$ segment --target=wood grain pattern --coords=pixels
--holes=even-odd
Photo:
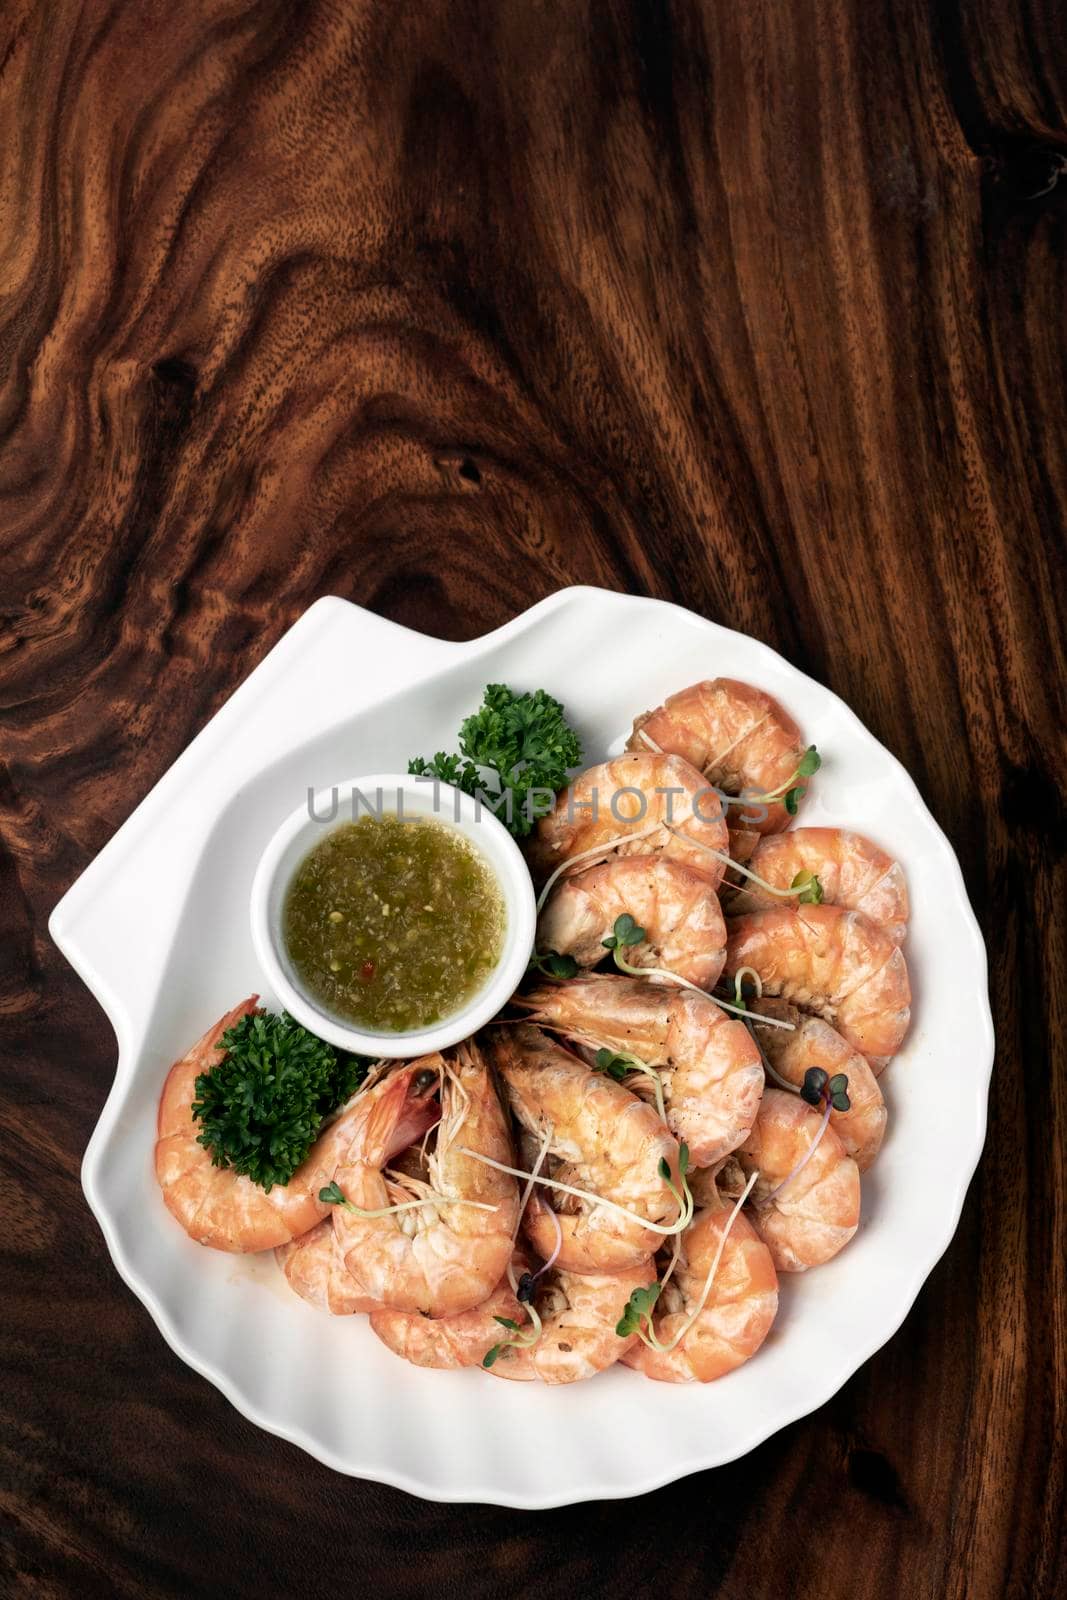
[[[1066,942],[1064,601],[1067,155],[1065,14],[1055,0],[611,0],[185,0],[5,0],[0,16],[0,1016],[3,1044],[0,1242],[4,1266],[0,1587],[14,1596],[348,1594],[357,1582],[394,1597],[597,1594],[1050,1597],[1064,1591]],[[422,1506],[393,1491],[346,1481],[255,1430],[169,1352],[114,1272],[78,1189],[78,1163],[112,1076],[114,1045],[101,1013],[46,939],[53,902],[192,736],[313,598],[331,591],[448,638],[474,636],[571,580],[661,595],[764,638],[841,694],[908,767],[955,845],[989,941],[999,1044],[989,1145],[956,1238],[901,1332],[828,1405],[737,1464],[643,1499],[536,1516]]]

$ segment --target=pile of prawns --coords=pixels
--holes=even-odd
[[[911,996],[902,946],[910,910],[901,866],[870,841],[845,829],[790,827],[816,761],[792,718],[764,691],[723,678],[688,687],[635,722],[625,753],[578,776],[529,838],[527,860],[540,892],[536,962],[506,1016],[447,1054],[379,1066],[323,1133],[288,1185],[270,1190],[212,1165],[190,1114],[196,1077],[222,1059],[215,1041],[256,1005],[255,996],[228,1013],[171,1069],[160,1103],[156,1169],[167,1205],[196,1241],[231,1252],[273,1249],[293,1290],[332,1315],[368,1314],[372,1330],[393,1352],[422,1367],[483,1367],[498,1377],[566,1384],[620,1363],[661,1381],[714,1381],[754,1356],[778,1312],[778,1275],[816,1268],[845,1247],[859,1226],[861,1176],[879,1153],[888,1116],[878,1078],[906,1036]],[[599,972],[610,949],[617,971]]]

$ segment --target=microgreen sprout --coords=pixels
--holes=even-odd
[[[499,1358],[514,1348],[530,1348],[538,1342],[542,1331],[542,1321],[531,1298],[525,1302],[531,1319],[527,1325],[521,1325],[512,1319],[494,1315],[494,1320],[509,1332],[509,1337],[500,1341],[488,1350],[482,1360],[482,1366],[486,1369],[491,1368]],[[525,1274],[524,1279],[532,1275]],[[520,1287],[524,1280],[520,1280]],[[516,1297],[522,1299],[521,1295]]]
[[[640,1334],[642,1320],[651,1327],[652,1311],[660,1295],[662,1286],[658,1282],[647,1287],[633,1290],[621,1318],[616,1325],[616,1332],[619,1337],[627,1337],[636,1332]]]
[[[802,1099],[816,1110],[823,1108],[823,1115],[819,1128],[804,1155],[791,1171],[759,1204],[767,1204],[784,1190],[799,1174],[812,1158],[826,1130],[832,1111],[846,1112],[852,1107],[847,1091],[848,1083],[847,1074],[839,1073],[829,1077],[823,1068],[809,1067],[806,1071],[799,1092]]]
[[[821,1108],[823,1101],[823,1092],[828,1082],[828,1075],[822,1068],[810,1067],[805,1072],[803,1083],[799,1091],[801,1098],[810,1105],[816,1108]]]
[[[668,1354],[683,1340],[703,1312],[710,1294],[728,1236],[741,1209],[755,1185],[759,1175],[758,1171],[753,1173],[736,1201],[720,1235],[717,1247],[697,1305],[668,1342],[661,1341],[656,1334],[652,1320],[652,1312],[674,1265],[673,1261],[663,1282],[632,1292],[622,1317],[615,1327],[619,1337],[627,1337],[636,1332],[643,1343],[651,1349]]]
[[[742,983],[745,977],[753,978],[756,986],[756,998],[762,998],[762,980],[754,968],[742,967],[734,976],[734,999],[729,1001],[716,994],[707,995],[721,1008],[747,1021],[750,1016],[750,1008],[744,997]],[[761,1024],[787,1031],[795,1031],[796,1024],[780,1019],[761,1015],[759,1019]],[[677,978],[678,983],[686,981]]]
[[[562,1230],[558,1217],[554,1211],[548,1208],[548,1214],[553,1224],[556,1236],[554,1247],[546,1260],[533,1272],[525,1271],[516,1282],[512,1263],[508,1263],[507,1274],[517,1299],[522,1303],[528,1304],[533,1302],[538,1280],[551,1270],[559,1257],[563,1244]]]
[[[616,919],[612,935],[601,942],[611,950],[616,967],[625,974],[646,979],[659,979],[690,990],[706,999],[710,999],[723,1010],[744,1015],[747,1009],[744,1005],[732,1003],[706,991],[682,976],[670,970],[656,967],[639,967],[627,962],[621,951],[645,939],[646,933],[627,912]],[[767,1019],[771,1025],[793,1032],[794,1025],[777,1019]]]
[[[730,799],[727,803],[737,805],[751,805],[773,803],[781,801],[790,815],[796,815],[800,801],[806,793],[805,788],[796,784],[796,779],[810,777],[821,767],[821,759],[815,746],[811,745],[804,751],[794,772],[775,789],[755,794],[748,792],[739,797]]]
[[[812,1158],[822,1139],[828,1125],[831,1109],[830,1101],[827,1101],[820,1125],[806,1152],[784,1179],[759,1201],[759,1206],[768,1204],[796,1179]]]
[[[821,759],[814,745],[808,747],[804,753],[794,776],[804,778],[813,775],[821,766]],[[789,815],[793,816],[797,814],[799,803],[805,796],[806,788],[801,786],[789,787],[784,798],[784,804]]]
[[[745,1019],[750,1036],[759,1052],[765,1073],[782,1089],[801,1096],[808,1104],[817,1109],[822,1107],[824,1094],[828,1095],[833,1110],[844,1113],[851,1108],[847,1074],[839,1073],[830,1078],[822,1068],[811,1067],[806,1070],[802,1084],[798,1085],[779,1074],[768,1058],[758,1037],[757,1026],[764,1026],[775,1020],[754,1012],[750,1017]],[[752,969],[742,968],[735,976],[735,981],[746,975],[759,976],[752,973]]]
[[[794,877],[790,886],[790,893],[795,895],[799,904],[821,904],[823,900],[823,890],[820,880],[817,875],[808,870],[801,870]]]
[[[835,1074],[830,1080],[828,1086],[832,1108],[839,1112],[847,1112],[851,1107],[851,1102],[847,1092],[847,1074]]]
[[[797,873],[788,888],[773,885],[750,868],[723,851],[717,850],[702,840],[693,838],[668,825],[668,831],[685,842],[689,846],[693,845],[711,855],[774,897],[798,900],[802,904],[821,904],[823,899],[823,890],[819,878],[812,872],[804,870]],[[737,894],[747,892],[744,885],[736,885]]]
[[[359,1207],[349,1200],[337,1183],[335,1181],[320,1189],[318,1197],[321,1203],[329,1205],[339,1205],[358,1218],[365,1220],[379,1219],[403,1211],[437,1205],[457,1205],[489,1211],[495,1211],[499,1208],[494,1204],[454,1198],[430,1191],[423,1198],[402,1202],[382,1208],[368,1209]]]
[[[682,1177],[683,1192],[681,1196],[671,1180],[669,1184],[671,1192],[683,1207],[678,1219],[671,1225],[660,1223],[591,1191],[547,1177],[534,1175],[523,1170],[500,1162],[468,1147],[458,1146],[458,1153],[500,1172],[529,1181],[585,1201],[618,1215],[651,1232],[668,1239],[682,1232],[692,1218],[694,1203],[683,1172]],[[688,1151],[686,1151],[686,1165],[688,1165]],[[661,1162],[660,1175],[665,1164]]]
[[[755,998],[762,999],[762,979],[754,968],[742,966],[734,973],[734,1008],[741,1013],[747,1013],[749,1009],[744,994],[743,984],[745,979],[749,978],[753,981],[755,988]]]
[[[518,1302],[529,1307],[531,1326],[524,1332],[512,1320],[498,1317],[494,1318],[518,1337],[499,1342],[487,1352],[481,1364],[488,1369],[501,1356],[517,1345],[529,1347],[536,1343],[542,1331],[542,1324],[534,1303],[537,1281],[554,1263],[562,1246],[562,1231],[554,1212],[550,1212],[556,1231],[556,1245],[548,1260],[535,1272],[524,1271],[517,1280],[510,1260],[507,1266],[507,1276]],[[530,1195],[549,1150],[554,1130],[550,1122],[545,1128],[538,1153],[521,1198],[512,1238],[513,1249]]]
[[[745,1025],[754,1044],[759,1054],[766,1076],[775,1082],[779,1087],[792,1093],[799,1093],[799,1087],[779,1074],[770,1061],[757,1035],[754,1020],[762,1024],[772,1020],[757,1014],[753,1019],[745,1018]]]
[[[681,1190],[674,1183],[669,1164],[665,1158],[661,1158],[658,1164],[658,1173],[678,1203],[683,1229],[692,1219],[695,1208],[695,1203],[686,1179],[689,1163],[689,1150],[685,1141],[679,1143],[678,1167]]]
[[[720,996],[713,994],[708,994],[708,998],[712,999],[721,1009],[744,1018],[749,1014],[749,1008],[745,1002],[738,1003],[725,1000]],[[795,1031],[795,1024],[780,1019],[768,1017],[761,1017],[761,1023],[786,1031]]]
[[[628,913],[623,913],[615,921],[612,934],[601,941],[603,946],[614,954],[617,964],[619,964],[618,951],[640,944],[646,940],[646,930],[638,925],[633,917]]]
[[[542,1167],[548,1155],[555,1127],[549,1121],[543,1130],[542,1141],[535,1161],[531,1170],[527,1176],[527,1181],[522,1194],[512,1235],[512,1248],[514,1248],[525,1210]],[[507,1274],[513,1288],[517,1288],[510,1260],[507,1269]]]
[[[829,1077],[823,1068],[809,1067],[805,1073],[803,1084],[799,1091],[802,1098],[810,1105],[818,1110],[828,1100],[833,1109],[839,1112],[844,1112],[850,1109],[851,1103],[847,1092],[848,1086],[847,1074],[839,1073]]]
[[[740,1006],[702,988],[680,975],[667,969],[655,967],[637,967],[627,963],[616,946],[613,953],[616,966],[625,974],[646,979],[657,979],[689,990],[712,1002],[725,1011],[743,1016],[747,1014],[747,1006]],[[774,1018],[763,1018],[767,1025],[788,1031],[795,1031],[795,1024]]]
[[[578,964],[572,956],[559,953],[555,951],[549,951],[539,954],[535,952],[531,958],[528,972],[538,972],[553,979],[562,980],[572,978],[578,974],[579,969]]]
[[[648,979],[659,979],[688,989],[712,1001],[725,1011],[744,1016],[748,1008],[742,1003],[730,1002],[701,988],[679,974],[660,967],[640,967],[628,962],[622,952],[645,941],[648,934],[629,913],[623,913],[615,921],[612,933],[602,940],[602,946],[611,952],[616,966],[623,974]],[[767,1025],[793,1032],[795,1024],[767,1017]],[[539,907],[543,902],[551,883],[551,878],[542,892]],[[555,878],[564,868],[556,868]],[[668,827],[668,832],[678,831]],[[574,975],[568,972],[564,976]]]
[[[597,1050],[593,1069],[602,1072],[621,1084],[635,1073],[645,1075],[652,1081],[658,1114],[662,1120],[666,1120],[662,1078],[659,1072],[636,1056],[627,1052],[617,1052],[605,1047]]]

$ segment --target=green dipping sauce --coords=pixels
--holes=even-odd
[[[455,1013],[480,989],[496,967],[502,950],[506,916],[503,894],[494,872],[479,852],[460,832],[434,819],[406,819],[387,815],[365,817],[334,829],[302,859],[288,890],[283,911],[283,933],[291,962],[303,986],[327,1010],[342,1019],[377,1032],[404,1032],[432,1025]]]

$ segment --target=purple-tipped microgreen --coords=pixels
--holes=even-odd
[[[830,1076],[822,1068],[810,1067],[806,1071],[799,1092],[802,1099],[815,1110],[822,1109],[823,1113],[819,1127],[807,1151],[786,1177],[761,1200],[759,1204],[767,1204],[783,1191],[798,1175],[812,1158],[828,1126],[832,1111],[843,1113],[851,1109],[847,1074],[841,1073]]]
[[[761,1206],[768,1204],[792,1183],[803,1170],[811,1159],[822,1139],[828,1125],[831,1111],[831,1104],[827,1100],[825,1110],[818,1129],[810,1145],[802,1157],[784,1179],[758,1201]]]
[[[834,1111],[843,1112],[850,1110],[851,1104],[848,1094],[848,1075],[840,1072],[831,1077],[822,1069],[817,1067],[809,1067],[805,1073],[803,1083],[799,1091],[802,1098],[814,1108],[821,1109],[828,1100]]]
[[[799,1091],[801,1098],[808,1104],[816,1108],[821,1108],[823,1101],[823,1092],[828,1081],[828,1075],[822,1068],[810,1067],[805,1072],[803,1083]]]
[[[827,1086],[830,1098],[831,1107],[838,1112],[846,1112],[851,1109],[851,1102],[847,1091],[848,1087],[848,1079],[846,1074],[840,1073],[831,1077]]]

